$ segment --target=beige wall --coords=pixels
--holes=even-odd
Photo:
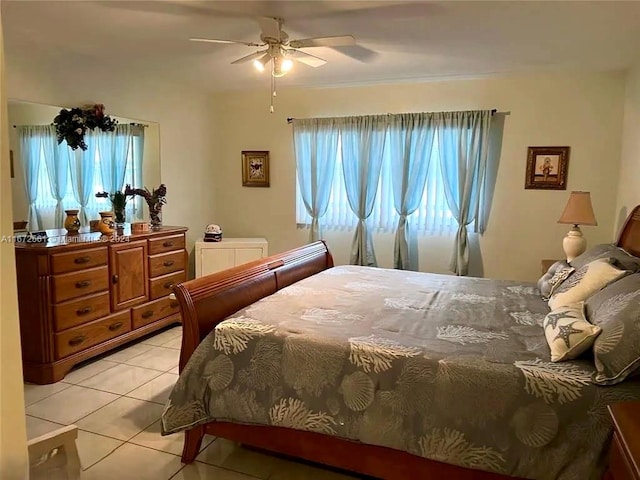
[[[23,480],[28,477],[27,466],[26,432],[20,344],[14,255],[13,244],[9,242],[0,242],[0,477],[4,480]],[[0,231],[3,236],[11,237],[12,231],[12,212],[11,183],[8,158],[9,153],[4,58],[1,21],[0,22],[0,197]]]
[[[215,155],[214,141],[216,126],[212,121],[209,95],[178,85],[167,83],[155,76],[127,78],[123,76],[116,76],[100,70],[99,65],[89,63],[78,66],[78,69],[65,71],[15,59],[7,65],[8,97],[14,99],[52,105],[60,105],[70,107],[92,103],[104,103],[108,113],[128,118],[141,119],[159,123],[160,141],[161,179],[167,186],[167,204],[163,209],[163,223],[170,225],[183,225],[190,228],[188,235],[188,249],[192,251],[194,241],[202,237],[202,231],[213,215],[213,193],[212,184],[215,174]]]
[[[539,276],[541,258],[563,258],[561,243],[568,226],[556,224],[571,190],[590,190],[599,227],[584,227],[585,234],[591,244],[612,240],[616,204],[625,76],[621,73],[533,75],[486,79],[325,89],[281,89],[278,93],[275,114],[269,114],[268,78],[260,91],[231,93],[215,96],[215,111],[221,148],[216,153],[215,202],[219,207],[211,221],[221,224],[225,236],[265,236],[269,241],[269,250],[274,253],[306,243],[309,231],[295,228],[295,164],[293,156],[291,127],[285,117],[313,117],[422,111],[460,110],[494,108],[512,113],[506,118],[501,159],[491,218],[486,232],[480,240],[484,273],[486,277],[533,280]],[[524,190],[527,146],[571,145],[567,191]],[[241,186],[241,150],[270,150],[271,168],[271,188],[249,188]],[[446,273],[451,251],[451,238],[421,237],[420,242],[420,270]],[[327,232],[326,237],[338,263],[347,263],[352,232]],[[388,268],[392,263],[393,235],[376,235],[374,241],[379,264]],[[482,273],[478,267],[470,273]]]
[[[617,219],[614,234],[617,235],[631,209],[640,203],[640,62],[636,67],[630,71],[627,78],[624,108],[624,117],[622,147],[622,153],[616,211]]]

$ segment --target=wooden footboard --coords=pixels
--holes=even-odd
[[[252,262],[227,270],[179,284],[174,287],[174,293],[180,305],[183,322],[183,333],[179,369],[182,370],[198,345],[215,326],[227,317],[262,298],[268,296],[289,285],[333,266],[333,259],[324,242],[320,241],[290,251]]]

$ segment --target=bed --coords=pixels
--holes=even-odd
[[[186,431],[182,461],[193,462],[205,433],[233,440],[247,445],[385,479],[430,478],[493,480],[509,478],[584,479],[602,476],[611,429],[605,405],[619,401],[640,399],[640,381],[631,378],[611,388],[592,384],[593,360],[587,358],[551,364],[541,322],[549,310],[533,285],[518,283],[349,266],[335,267],[325,244],[319,242],[174,287],[184,317],[179,379],[163,415],[163,433]],[[640,256],[640,207],[636,207],[627,221],[616,245],[633,255]]]

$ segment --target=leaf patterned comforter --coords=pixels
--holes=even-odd
[[[318,432],[405,451],[437,461],[531,479],[589,479],[601,476],[612,429],[605,406],[611,402],[640,399],[640,382],[630,380],[612,388],[592,385],[593,359],[552,364],[541,324],[548,309],[534,286],[511,282],[342,265],[314,275],[255,303],[219,324],[200,344],[173,389],[162,418],[163,434],[175,432],[213,420],[228,420],[240,423],[278,426]]]

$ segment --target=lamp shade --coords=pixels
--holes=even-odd
[[[580,225],[596,226],[597,225],[590,197],[590,192],[572,191],[570,195],[569,199],[561,216],[557,223]]]

